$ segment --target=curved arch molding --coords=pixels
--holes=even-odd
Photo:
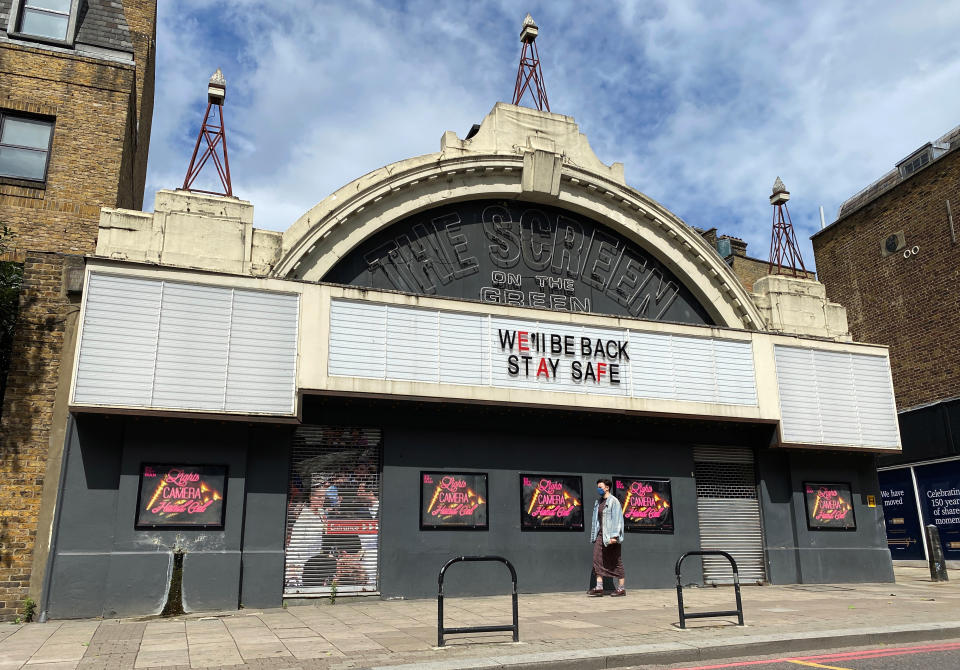
[[[655,201],[613,180],[556,160],[553,174],[535,174],[537,162],[526,157],[497,155],[444,158],[438,154],[408,160],[380,169],[348,184],[307,212],[284,234],[282,258],[274,270],[274,276],[395,289],[408,292],[544,307],[568,311],[589,311],[638,318],[708,324],[760,330],[763,319],[749,295],[714,249],[695,231]]]

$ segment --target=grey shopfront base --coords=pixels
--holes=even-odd
[[[868,507],[867,496],[871,494],[876,502],[880,500],[874,455],[836,452],[760,450],[759,455],[759,480],[769,581],[774,584],[817,583],[894,582],[892,562],[886,540],[882,506]],[[851,484],[857,530],[849,531],[808,529],[803,484],[809,480]]]
[[[494,554],[508,558],[517,567],[520,592],[582,591],[591,571],[591,548],[588,539],[595,479],[619,474],[671,479],[675,530],[673,534],[628,533],[622,550],[628,589],[674,586],[673,565],[683,552],[700,549],[692,445],[753,447],[757,454],[757,474],[769,581],[777,584],[893,581],[880,508],[866,506],[866,495],[879,496],[873,455],[769,450],[770,426],[650,419],[616,415],[429,404],[306,398],[304,422],[381,428],[383,439],[380,560],[380,590],[382,597],[435,598],[439,568],[457,555]],[[218,421],[79,415],[73,424],[52,574],[49,611],[52,618],[133,616],[159,613],[165,602],[176,547],[183,549],[183,601],[191,611],[279,606],[282,602],[286,502],[293,427]],[[134,521],[140,467],[142,462],[227,465],[229,469],[224,530],[135,530]],[[485,531],[421,531],[419,527],[420,470],[488,472],[489,529]],[[521,532],[519,473],[577,474],[583,479],[585,528],[576,532]],[[853,532],[808,530],[801,484],[812,480],[846,482],[852,486],[857,527]],[[502,564],[458,564],[447,573],[445,592],[451,595],[504,593],[510,582]],[[684,565],[685,580],[696,581],[701,569],[691,561]]]
[[[712,547],[700,547],[692,447],[668,443],[652,443],[626,435],[579,435],[573,428],[566,434],[541,435],[472,430],[449,432],[398,426],[385,431],[381,590],[384,596],[425,597],[436,596],[436,573],[446,560],[458,555],[489,554],[504,556],[517,567],[521,592],[578,591],[588,583],[592,558],[589,531],[596,479],[619,474],[663,478],[671,480],[675,533],[626,533],[622,554],[629,588],[668,588],[675,584],[674,564],[683,552]],[[879,498],[873,455],[808,452],[780,452],[758,448],[758,470],[768,581],[775,584],[810,583],[893,582],[892,562],[886,545],[881,508],[866,506],[867,493]],[[419,471],[443,469],[489,473],[489,531],[419,531]],[[520,531],[518,474],[522,472],[583,475],[585,527],[581,532]],[[852,483],[857,527],[854,531],[808,530],[802,483],[810,480]],[[451,594],[476,595],[502,593],[505,582],[502,565],[478,564],[450,569],[444,591]],[[684,579],[701,582],[699,561],[691,559],[684,564]]]
[[[51,582],[49,609],[51,618],[106,617],[158,614],[165,604],[176,549],[183,550],[183,599],[186,610],[236,609],[240,605],[260,607],[281,605],[287,466],[291,428],[205,420],[159,419],[78,415],[68,438],[69,453]],[[223,530],[136,530],[135,522],[140,466],[144,463],[222,464],[228,467]]]

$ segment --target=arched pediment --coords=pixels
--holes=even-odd
[[[282,258],[274,269],[274,275],[313,281],[362,282],[371,278],[371,268],[361,268],[358,260],[392,238],[388,229],[397,226],[394,240],[439,217],[469,212],[476,229],[472,246],[489,255],[499,243],[484,231],[483,210],[501,201],[520,236],[523,212],[550,212],[547,223],[529,224],[541,227],[540,233],[528,232],[543,245],[548,227],[556,240],[559,219],[566,215],[591,231],[610,237],[615,253],[642,256],[634,265],[653,273],[646,286],[661,276],[681,287],[671,305],[682,297],[691,312],[702,311],[702,322],[730,327],[756,329],[764,322],[749,295],[714,249],[694,230],[656,202],[623,183],[616,169],[583,168],[558,147],[485,146],[484,153],[464,150],[471,140],[452,140],[447,135],[441,153],[414,158],[379,169],[348,184],[307,212],[284,234]],[[432,289],[415,279],[416,272],[392,285],[376,285],[414,292],[435,290],[441,296],[443,268],[439,268]],[[661,314],[653,297],[640,313],[634,314],[639,302],[624,308],[628,311],[598,310],[643,318],[679,319],[668,309]],[[621,294],[633,279],[616,267],[611,271],[601,262],[602,277],[595,283],[619,282]],[[532,268],[525,262],[520,249],[520,274],[527,274],[530,283],[538,281],[532,271],[544,262],[534,258]],[[606,304],[603,289],[587,284],[596,293],[591,304]],[[458,295],[483,300],[478,289],[495,285],[487,280],[476,286],[477,296]],[[597,247],[589,261],[597,263]],[[510,263],[512,250],[503,253]],[[632,297],[641,302],[646,294]],[[521,287],[528,297],[532,289]]]

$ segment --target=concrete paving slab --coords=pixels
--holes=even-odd
[[[181,639],[149,640],[145,638],[141,643],[140,648],[141,650],[161,652],[170,651],[187,650],[188,644],[185,636]]]
[[[169,651],[147,651],[141,650],[137,656],[134,667],[137,668],[146,668],[181,665],[189,665],[189,657],[187,649],[185,648],[181,650]]]
[[[54,643],[52,638],[48,642],[43,645],[36,653],[31,656],[30,662],[49,663],[79,661],[84,655],[87,648],[86,644],[76,642],[60,643]]]
[[[304,628],[286,629],[279,630],[275,633],[278,638],[285,641],[290,639],[307,638],[314,638],[318,636],[318,633],[314,630],[305,626]]]
[[[376,642],[366,637],[360,638],[327,638],[330,643],[334,645],[337,649],[345,654],[349,654],[353,652],[372,651],[387,651],[384,647]]]
[[[245,661],[256,659],[274,658],[292,655],[279,639],[275,642],[249,643],[242,643],[238,641],[237,646],[240,654]]]
[[[426,650],[431,648],[431,644],[410,636],[394,636],[371,634],[371,639],[383,647],[393,652],[402,652]]]
[[[31,661],[23,667],[29,670],[73,670],[78,667],[79,661],[44,662],[36,662]]]
[[[220,642],[216,643],[191,644],[188,651],[191,668],[206,667],[212,667],[243,664],[243,660],[237,648],[232,642],[228,643]]]

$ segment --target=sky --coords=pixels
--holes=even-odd
[[[749,256],[769,257],[772,209],[767,198],[778,175],[791,193],[789,209],[807,268],[815,265],[809,237],[820,228],[819,206],[831,224],[841,203],[894,167],[903,157],[960,124],[960,3],[843,1],[791,3],[772,0],[705,1],[439,0],[279,0],[159,0],[156,91],[145,205],[150,210],[155,190],[181,186],[203,116],[208,78],[220,66],[227,80],[226,125],[234,195],[254,203],[256,228],[283,230],[333,191],[371,170],[406,158],[438,151],[443,131],[454,130],[461,138],[500,101],[510,101],[520,55],[519,28],[528,10],[540,26],[538,45],[551,111],[574,117],[603,163],[624,162],[627,184],[659,202],[690,224],[747,240]]]

